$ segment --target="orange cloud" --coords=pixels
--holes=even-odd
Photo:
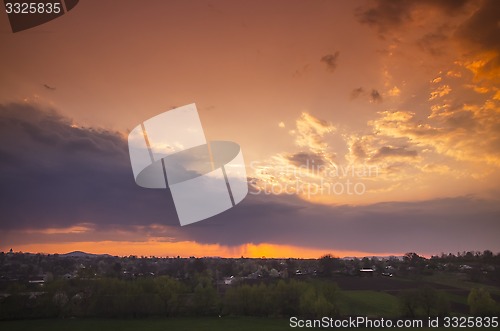
[[[60,234],[78,234],[87,233],[93,231],[93,228],[92,224],[82,224],[78,225],[64,228],[54,228],[36,229],[32,229],[26,230],[26,233],[33,234],[43,234],[47,235]]]
[[[429,97],[429,101],[442,97],[449,94],[451,91],[451,90],[450,86],[446,85],[442,85],[444,86],[441,86],[434,91],[431,92],[431,96]]]

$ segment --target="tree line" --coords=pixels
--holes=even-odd
[[[133,281],[114,278],[57,280],[47,283],[43,290],[28,292],[20,288],[17,292],[13,287],[9,296],[0,298],[0,319],[52,318],[63,317],[118,317],[181,316],[200,316],[235,315],[258,316],[290,316],[295,315],[312,317],[327,316],[336,316],[338,312],[335,301],[338,288],[334,283],[323,281],[278,280],[273,282],[250,285],[242,284],[219,290],[207,275],[199,274],[190,281],[182,281],[166,276],[138,279]]]
[[[340,288],[329,279],[317,279],[299,280],[295,279],[264,281],[253,284],[245,283],[219,288],[208,274],[198,274],[190,280],[183,281],[167,276],[129,280],[112,278],[56,280],[46,283],[43,289],[28,291],[21,287],[17,288],[11,287],[9,296],[0,296],[0,319],[57,318],[80,317],[127,318],[138,318],[154,316],[170,317],[185,316],[219,316],[224,315],[278,317],[300,316],[306,318],[335,317],[341,315],[338,306]],[[428,287],[402,291],[398,294],[399,302],[399,315],[408,317],[445,316],[450,314],[450,304],[445,292]],[[489,316],[499,314],[498,306],[486,290],[477,288],[471,291],[468,297],[468,302],[471,314],[478,316]]]

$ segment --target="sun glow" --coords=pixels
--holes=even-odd
[[[235,258],[243,257],[254,258],[318,258],[327,254],[331,254],[340,257],[359,257],[375,255],[373,252],[317,249],[288,245],[281,245],[266,243],[257,244],[249,243],[237,246],[225,246],[217,244],[201,244],[193,241],[171,242],[152,241],[138,242],[129,242],[103,241],[97,242],[87,241],[85,242],[26,244],[14,247],[14,251],[31,252],[42,252],[48,254],[60,254],[75,251],[84,251],[88,253],[99,254],[108,254],[116,256],[127,256],[131,255],[142,256],[173,257],[177,256],[186,257],[194,256],[197,257],[212,257]],[[400,251],[395,253],[377,253],[376,255],[401,255]],[[8,251],[11,247],[1,247],[0,250],[4,251]]]

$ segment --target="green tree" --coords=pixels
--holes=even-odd
[[[216,289],[209,283],[205,283],[200,282],[194,289],[193,302],[194,310],[197,314],[206,315],[214,314],[217,310],[218,298]]]
[[[407,291],[402,291],[399,295],[399,304],[401,312],[403,316],[413,318],[417,317],[420,304],[420,298],[418,290],[409,290]]]
[[[276,312],[280,315],[291,316],[297,315],[299,311],[300,301],[301,294],[304,289],[303,287],[303,283],[292,280],[288,282],[283,281],[285,280],[280,280],[276,286],[275,295],[275,306],[279,310]]]
[[[170,316],[174,316],[179,314],[181,309],[183,305],[183,294],[187,292],[186,286],[180,282],[170,277],[166,276],[160,276],[162,277],[155,278],[156,290],[159,296],[163,301],[165,307],[165,311],[166,315]]]
[[[319,318],[323,316],[333,316],[337,313],[333,302],[328,301],[324,294],[316,288],[311,284],[307,284],[307,287],[302,294],[300,300],[300,315],[311,318]]]
[[[470,311],[471,314],[477,316],[495,316],[498,312],[498,308],[495,301],[491,297],[489,292],[483,288],[473,288],[469,294],[467,301],[469,305]]]
[[[404,262],[408,264],[408,265],[412,267],[416,267],[421,264],[424,260],[424,258],[423,258],[416,253],[412,252],[408,253],[406,253],[403,258]]]
[[[424,286],[423,288],[405,291],[401,292],[399,296],[399,304],[401,312],[403,316],[415,318],[413,317],[447,316],[450,311],[450,304],[448,298],[444,293],[440,292],[429,286]]]
[[[330,254],[329,254],[322,256],[319,260],[319,268],[323,275],[327,276],[331,276],[335,270],[339,267],[339,259],[335,257]]]
[[[53,300],[54,304],[57,306],[60,315],[64,316],[65,313],[67,309],[68,299],[68,297],[66,293],[62,291],[59,291],[54,295]]]
[[[429,317],[432,316],[443,316],[448,315],[450,310],[450,306],[449,301],[447,297],[444,293],[440,292],[429,286],[425,286],[419,290],[420,302],[421,307],[425,315]]]

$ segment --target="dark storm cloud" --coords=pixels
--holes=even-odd
[[[47,89],[52,91],[56,90],[56,88],[51,86],[47,84],[43,84],[43,86]]]
[[[375,154],[372,158],[372,160],[376,160],[381,159],[395,157],[406,157],[413,158],[417,156],[418,155],[417,151],[411,150],[407,150],[406,147],[395,147],[385,146],[380,148],[379,148]]]
[[[483,2],[483,6],[479,9],[457,29],[457,37],[461,38],[464,41],[485,50],[493,50],[500,51],[500,40],[499,36],[500,32],[500,2],[495,0],[487,0]]]
[[[447,125],[454,130],[465,130],[469,132],[475,132],[480,129],[480,124],[473,114],[469,111],[460,110],[456,110],[452,112],[451,111],[449,116],[445,120]]]
[[[463,9],[468,0],[403,0],[399,1],[385,0],[375,0],[371,6],[358,8],[356,14],[360,22],[377,28],[380,34],[383,35],[390,30],[401,27],[404,24],[413,21],[413,10],[418,9],[434,8],[449,15],[455,15]]]
[[[320,155],[314,153],[298,152],[300,153],[295,153],[287,156],[288,161],[292,164],[298,167],[303,166],[307,166],[311,167],[324,165],[325,163],[325,159]]]
[[[351,98],[352,99],[356,99],[364,93],[364,89],[361,87],[357,88],[356,88],[351,91],[350,99]]]
[[[480,9],[479,9],[457,29],[455,36],[463,46],[465,53],[477,53],[488,52],[494,54],[494,57],[485,65],[484,70],[490,70],[500,67],[500,1],[490,0],[486,0]]]
[[[135,185],[130,167],[125,137],[115,132],[70,127],[70,121],[53,112],[41,111],[29,105],[11,104],[0,106],[0,210],[0,235],[8,236],[10,231],[27,229],[62,228],[84,223],[92,229],[89,233],[56,235],[49,238],[54,241],[95,241],[104,240],[145,241],[152,236],[157,240],[176,241],[187,240],[233,246],[248,243],[266,243],[290,245],[336,250],[352,250],[376,252],[417,251],[422,254],[477,249],[500,250],[498,239],[500,207],[497,201],[478,200],[471,197],[414,202],[391,202],[360,206],[317,205],[300,199],[294,195],[268,195],[253,187],[247,197],[234,208],[208,219],[183,227],[179,226],[171,198],[166,190],[143,189]],[[388,149],[379,152],[386,154],[406,154]],[[40,234],[36,242],[42,242],[48,238]],[[21,242],[23,238],[9,238],[13,242]],[[297,161],[309,156],[295,155]],[[158,230],[155,224],[168,226]]]
[[[440,32],[432,32],[425,35],[417,41],[417,45],[424,51],[432,55],[437,56],[441,55],[445,52],[445,47],[444,42],[448,41],[448,37],[444,34]]]
[[[365,100],[367,100],[372,103],[381,103],[383,100],[382,96],[378,90],[374,89],[373,89],[368,93],[364,88],[360,87],[358,87],[351,91],[351,100],[353,100],[357,99],[361,97]]]
[[[374,103],[378,103],[382,102],[382,97],[378,91],[374,89],[373,88],[370,94],[370,102]]]
[[[413,1],[401,1],[379,0],[376,1],[374,6],[365,9],[359,8],[357,15],[360,22],[377,27],[379,32],[383,33],[392,28],[396,27],[409,20],[411,20],[411,9],[413,5]]]
[[[353,100],[357,99],[361,97],[365,100],[367,100],[372,103],[381,103],[383,100],[383,98],[379,91],[375,89],[373,89],[368,93],[363,87],[359,87],[352,90],[350,94],[350,99]]]
[[[114,132],[71,127],[69,120],[52,111],[42,111],[28,104],[8,104],[0,106],[0,176],[0,208],[2,215],[0,222],[2,229],[27,227],[38,228],[49,226],[65,226],[85,222],[93,222],[97,224],[128,224],[157,223],[177,224],[177,217],[168,199],[167,190],[148,190],[136,186],[132,175],[126,142],[123,136]]]
[[[399,251],[416,251],[424,253],[434,253],[474,249],[487,249],[500,250],[497,235],[500,230],[500,224],[497,220],[500,214],[500,207],[497,202],[480,200],[469,197],[464,197],[416,202],[390,202],[364,206],[322,206],[300,201],[295,196],[275,196],[262,194],[245,199],[241,205],[209,220],[203,221],[189,226],[189,237],[199,242],[237,245],[250,242],[255,243],[272,243],[329,249],[352,250],[376,252]],[[277,203],[281,207],[272,207],[270,213],[261,211],[257,215],[253,215],[254,211],[271,207]]]
[[[360,140],[356,140],[351,146],[351,152],[356,159],[357,160],[364,160],[367,156],[365,144]]]
[[[338,51],[333,54],[328,54],[324,56],[319,60],[327,65],[327,70],[331,72],[334,72],[337,67],[337,63],[339,55],[339,53]]]

